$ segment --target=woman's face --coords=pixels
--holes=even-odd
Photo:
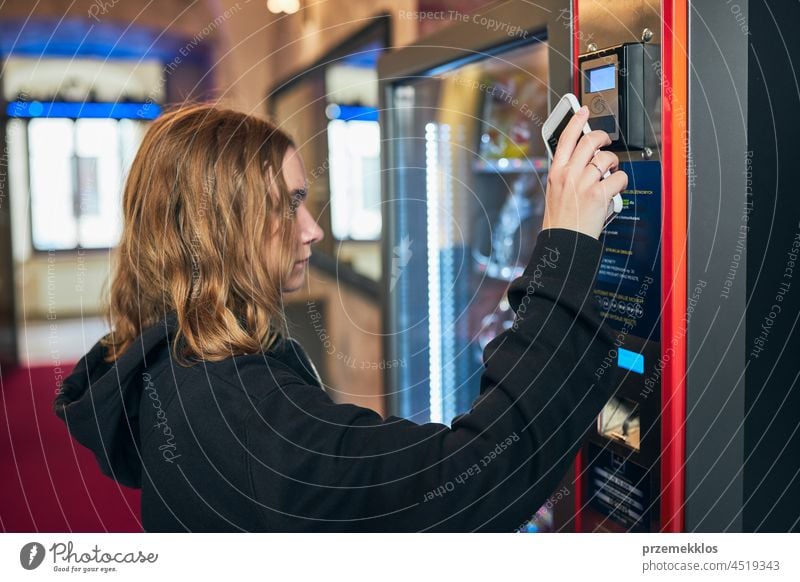
[[[296,242],[295,253],[296,260],[293,266],[292,271],[284,287],[284,292],[290,292],[298,290],[303,284],[305,273],[308,266],[308,259],[311,254],[311,245],[323,239],[323,232],[306,207],[305,203],[307,188],[304,166],[301,158],[296,149],[290,147],[285,154],[282,167],[283,177],[291,194],[298,227],[298,238]]]

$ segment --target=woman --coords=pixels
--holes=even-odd
[[[512,531],[534,513],[555,489],[575,455],[581,437],[610,396],[613,386],[595,381],[594,374],[611,344],[589,297],[601,250],[600,235],[608,201],[628,183],[622,171],[601,182],[604,171],[617,168],[617,156],[597,150],[610,142],[604,131],[580,137],[588,112],[578,112],[564,132],[549,174],[544,228],[524,275],[512,283],[508,297],[518,316],[514,326],[487,344],[480,396],[450,427],[433,423],[421,425],[347,404],[332,403],[299,344],[287,338],[281,296],[301,286],[312,246],[323,234],[304,205],[306,185],[302,161],[290,138],[270,123],[232,111],[197,104],[167,113],[151,125],[129,172],[123,199],[124,227],[110,292],[109,320],[113,330],[83,357],[56,397],[54,408],[77,440],[94,451],[102,471],[125,486],[142,488],[142,518],[145,531]]]

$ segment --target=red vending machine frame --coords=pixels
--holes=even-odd
[[[662,54],[663,70],[662,95],[663,215],[662,292],[662,346],[667,346],[675,352],[664,364],[662,388],[662,444],[663,452],[661,478],[662,501],[661,508],[661,532],[679,532],[684,530],[684,517],[685,482],[684,478],[686,403],[686,322],[685,318],[687,303],[687,169],[688,103],[687,78],[688,44],[687,1],[665,0],[662,9]]]
[[[662,284],[661,339],[662,353],[661,416],[660,501],[659,532],[679,532],[684,531],[686,387],[686,340],[687,274],[687,201],[688,95],[687,86],[688,42],[687,1],[667,1],[662,2],[661,37],[661,56],[662,198]],[[587,469],[583,450],[580,450],[575,461],[575,530],[584,531],[584,476]],[[581,53],[580,0],[572,0],[573,44],[573,90],[579,96],[581,75],[577,56]]]

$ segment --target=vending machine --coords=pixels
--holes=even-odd
[[[385,347],[387,356],[404,364],[386,372],[391,412],[419,422],[448,422],[469,408],[478,391],[484,345],[512,324],[513,315],[505,296],[509,283],[523,271],[541,226],[549,161],[541,137],[541,125],[563,93],[572,92],[590,109],[590,127],[607,131],[629,181],[622,211],[603,232],[604,252],[593,295],[615,336],[614,347],[595,375],[613,375],[617,389],[586,436],[571,470],[542,507],[531,507],[530,521],[520,531],[742,531],[798,528],[799,509],[779,493],[798,489],[788,467],[797,466],[797,416],[785,411],[781,419],[767,428],[763,416],[783,387],[796,405],[798,363],[784,357],[773,376],[757,375],[757,333],[742,322],[770,316],[750,308],[761,275],[745,266],[744,255],[751,242],[740,235],[770,232],[769,211],[753,211],[752,182],[746,171],[773,161],[765,152],[748,154],[748,145],[761,139],[754,117],[759,98],[748,70],[748,47],[759,41],[768,50],[768,35],[742,29],[743,18],[700,3],[647,0],[547,0],[535,4],[511,1],[479,14],[459,15],[458,22],[380,60],[384,190]],[[795,517],[764,511],[758,493],[771,495]],[[796,341],[786,315],[779,342]],[[771,280],[782,278],[780,260],[767,271]],[[763,455],[780,464],[779,473],[768,469]],[[790,240],[765,242],[791,249]]]

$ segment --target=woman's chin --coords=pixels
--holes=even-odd
[[[290,293],[298,291],[302,287],[304,278],[301,276],[293,276],[284,284],[283,289],[283,293]]]
[[[297,291],[302,287],[305,280],[306,269],[307,261],[302,261],[304,262],[295,263],[294,267],[291,273],[283,287],[283,292],[286,293]]]

